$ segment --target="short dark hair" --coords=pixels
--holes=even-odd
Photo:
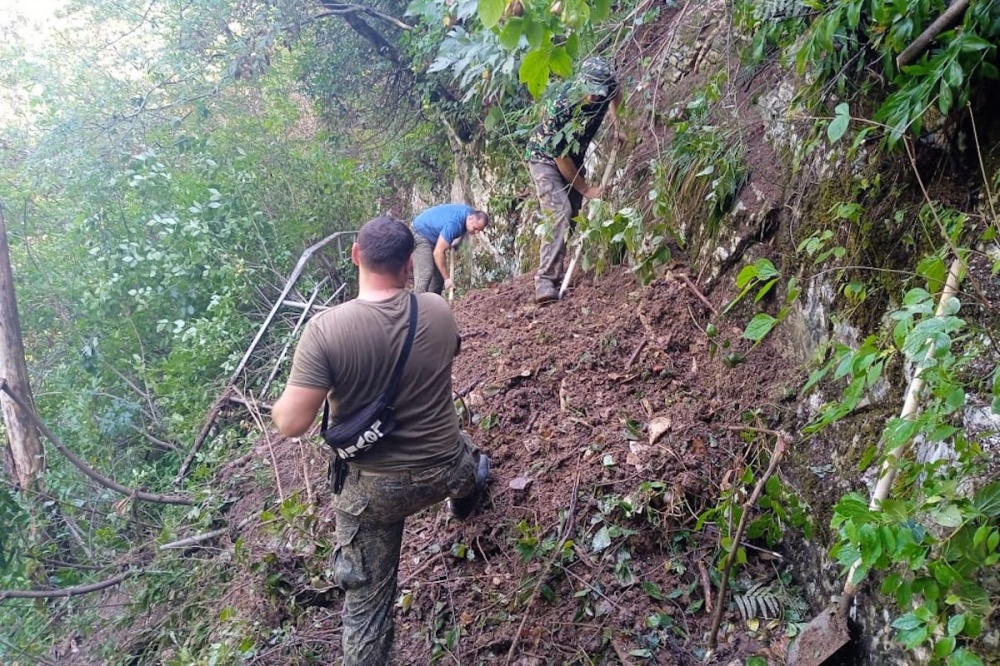
[[[479,210],[473,210],[470,214],[473,218],[479,220],[483,222],[484,226],[488,226],[490,221],[489,215],[485,211]]]
[[[397,274],[403,269],[412,253],[414,245],[414,237],[408,227],[401,221],[390,216],[382,216],[371,219],[362,226],[357,237],[361,263],[368,269],[378,273]]]

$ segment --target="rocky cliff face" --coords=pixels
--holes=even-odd
[[[841,100],[836,93],[798,75],[788,61],[791,50],[775,50],[752,63],[742,61],[751,36],[739,33],[725,1],[660,6],[630,42],[618,45],[614,60],[627,79],[627,103],[618,128],[604,132],[592,156],[591,173],[601,173],[609,158],[615,161],[611,199],[590,215],[606,222],[625,207],[641,212],[643,240],[630,247],[629,261],[641,271],[658,248],[669,246],[675,258],[688,262],[701,290],[716,303],[727,304],[740,293],[734,285],[742,269],[766,259],[779,274],[770,291],[752,305],[750,295],[719,320],[742,327],[758,311],[782,320],[772,331],[787,356],[801,365],[800,386],[816,364],[829,360],[838,344],[856,348],[874,334],[886,350],[884,371],[846,416],[818,434],[807,436],[799,429],[816,418],[824,404],[842,399],[843,381],[822,383],[808,395],[799,395],[796,420],[781,424],[801,437],[794,453],[782,466],[791,485],[810,506],[816,530],[812,539],[791,535],[785,544],[797,579],[815,611],[837,597],[844,585],[843,570],[829,555],[836,535],[829,526],[835,502],[848,491],[869,495],[879,475],[875,464],[860,473],[859,462],[880,442],[885,424],[899,413],[915,367],[893,351],[887,333],[908,289],[929,284],[916,273],[945,235],[964,258],[966,271],[956,302],[970,334],[955,343],[982,360],[978,371],[988,377],[997,363],[997,348],[990,336],[1000,284],[993,276],[997,256],[992,190],[998,178],[996,149],[1000,126],[978,101],[949,118],[929,111],[922,133],[891,152],[874,134],[851,145],[861,128],[856,120],[841,141],[830,141],[826,130]],[[872,572],[854,607],[859,664],[907,664],[933,661],[929,649],[902,650],[891,624],[902,612],[893,601],[893,583],[880,593],[884,575]],[[989,382],[969,381],[963,406],[950,421],[962,437],[989,451],[997,448],[1000,421],[990,408]],[[948,465],[965,455],[952,436],[932,443],[918,437],[906,457]],[[519,250],[520,267],[528,269],[534,244],[531,196],[525,196],[517,235],[499,243]],[[975,478],[961,480],[967,498],[997,477],[988,464]],[[1000,634],[988,629],[981,641],[995,647]],[[937,254],[946,266],[956,254],[946,248]],[[787,3],[779,16],[801,7]],[[938,523],[944,541],[950,528]],[[862,107],[873,102],[854,99]]]

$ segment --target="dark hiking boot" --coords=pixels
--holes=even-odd
[[[535,295],[535,304],[547,304],[558,300],[559,296],[558,288],[551,284],[536,286]]]
[[[455,499],[449,499],[448,504],[450,510],[453,516],[460,520],[466,519],[473,511],[478,504],[485,489],[488,481],[490,465],[489,458],[484,454],[480,454],[479,460],[476,472],[476,477],[473,491],[467,497]]]

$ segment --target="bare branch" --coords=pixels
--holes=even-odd
[[[165,544],[160,545],[157,549],[161,550],[184,548],[201,543],[201,542],[206,541],[225,534],[228,532],[228,528],[222,528],[213,531],[189,537]]]
[[[11,598],[45,599],[77,596],[105,589],[117,585],[136,572],[132,571],[127,571],[111,578],[98,582],[84,585],[52,590],[0,590],[0,601]]]
[[[407,24],[392,16],[363,5],[340,3],[323,1],[323,5],[328,8],[327,10],[315,15],[313,19],[318,19],[325,18],[330,16],[343,15],[351,13],[364,13],[370,16],[384,20],[401,29],[409,31],[414,27]]]

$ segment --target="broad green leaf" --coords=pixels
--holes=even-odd
[[[502,47],[509,50],[513,50],[519,45],[521,37],[524,31],[524,20],[520,17],[513,17],[506,22],[500,31],[499,36],[499,41]]]
[[[611,4],[611,0],[593,0],[592,5],[591,21],[594,23],[602,22],[608,18],[610,14]]]
[[[935,255],[931,255],[925,257],[918,262],[916,268],[917,274],[925,278],[928,282],[928,287],[935,290],[940,289],[943,285],[947,274],[948,268],[942,257]]]
[[[762,281],[781,276],[780,272],[776,269],[771,261],[767,259],[758,259],[754,264],[757,270],[757,277]]]
[[[893,621],[891,626],[902,631],[907,631],[915,629],[919,627],[923,624],[912,612],[903,615]]]
[[[977,656],[969,652],[964,648],[960,648],[950,655],[947,661],[947,666],[984,666],[983,661]]]
[[[937,641],[934,647],[934,655],[940,658],[946,657],[954,651],[956,643],[956,638],[953,636],[946,636]]]
[[[834,118],[830,122],[827,127],[827,135],[828,139],[831,143],[835,143],[841,139],[848,128],[850,120],[848,105],[847,103],[842,103],[837,106]]]
[[[519,80],[524,83],[534,98],[538,99],[544,91],[547,84],[550,70],[548,50],[536,50],[528,53],[522,61],[519,72]]]
[[[973,504],[976,509],[985,515],[991,518],[1000,515],[1000,481],[995,481],[978,490],[975,494],[973,500]]]
[[[743,334],[744,338],[754,342],[762,340],[774,327],[778,323],[775,318],[764,313],[759,313],[750,321]]]
[[[928,630],[926,625],[918,628],[899,632],[898,638],[905,649],[910,650],[920,645],[926,641],[928,637]]]
[[[484,26],[488,29],[492,28],[497,25],[503,13],[506,4],[505,0],[478,0],[478,12],[480,19]]]
[[[536,49],[540,48],[545,40],[546,33],[551,39],[551,35],[543,24],[535,20],[528,20],[525,33],[527,37],[529,45],[532,49]]]
[[[942,526],[952,528],[957,527],[962,524],[963,520],[961,512],[957,506],[953,505],[948,505],[938,510],[932,512],[931,516],[935,523]]]
[[[947,630],[948,635],[955,636],[959,635],[964,627],[966,618],[964,614],[957,614],[948,619]]]
[[[573,63],[572,59],[564,47],[560,46],[554,48],[551,53],[549,64],[552,72],[560,77],[567,78],[571,76],[573,72]]]

